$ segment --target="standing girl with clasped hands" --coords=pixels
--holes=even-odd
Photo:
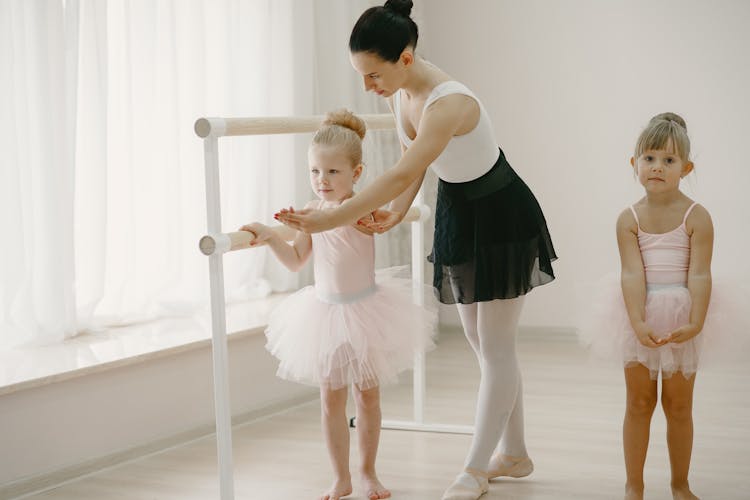
[[[625,500],[638,500],[644,497],[643,474],[649,440],[651,419],[658,400],[657,382],[660,374],[662,381],[661,401],[666,419],[672,493],[675,500],[694,500],[688,481],[693,439],[692,404],[696,373],[704,346],[715,348],[717,328],[712,299],[712,277],[713,227],[711,217],[705,208],[682,193],[680,186],[682,179],[694,170],[690,156],[690,145],[685,120],[673,113],[662,113],[652,118],[638,139],[631,162],[637,180],[644,188],[645,196],[623,211],[616,222],[617,238],[621,260],[620,293],[597,295],[606,297],[604,307],[591,306],[592,321],[587,322],[580,333],[595,354],[606,357],[617,357],[624,367],[626,390],[626,407],[623,428],[623,443],[626,473]]]

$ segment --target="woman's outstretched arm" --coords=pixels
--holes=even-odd
[[[396,165],[377,178],[365,189],[337,208],[324,211],[305,210],[299,211],[282,211],[277,219],[286,225],[305,232],[312,233],[354,223],[360,218],[396,198],[424,174],[431,164],[441,153],[463,123],[467,114],[473,109],[467,105],[466,97],[459,95],[451,95],[440,99],[429,106],[422,117],[416,138]]]

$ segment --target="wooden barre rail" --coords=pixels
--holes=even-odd
[[[322,114],[317,116],[297,117],[266,117],[224,118],[219,117],[207,118],[200,118],[195,122],[194,129],[197,135],[202,138],[213,137],[297,133],[312,132],[318,129],[325,118]],[[392,114],[364,114],[358,116],[364,120],[368,130],[395,129],[395,122]]]
[[[199,244],[200,251],[205,255],[209,256],[215,253],[223,253],[250,248],[250,244],[256,238],[253,234],[247,231],[237,231],[235,232],[205,235],[200,239]],[[401,222],[413,222],[426,220],[430,214],[430,208],[425,205],[411,207]],[[287,241],[293,240],[297,231],[286,226],[281,225],[273,228],[281,238]]]

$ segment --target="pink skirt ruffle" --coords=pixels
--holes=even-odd
[[[362,390],[395,382],[399,373],[413,366],[414,354],[435,347],[432,339],[436,331],[437,311],[435,306],[424,307],[413,304],[409,280],[393,278],[380,280],[374,292],[355,302],[342,304],[333,304],[321,301],[312,285],[291,294],[271,314],[266,332],[267,348],[280,362],[276,376],[291,381],[336,389],[355,383]]]
[[[741,313],[743,298],[747,300],[747,290],[733,286],[733,293],[727,293],[730,287],[721,280],[714,280],[709,307],[702,331],[694,337],[682,343],[669,343],[656,348],[647,347],[640,343],[631,326],[627,313],[618,276],[607,276],[599,300],[587,302],[581,310],[578,332],[579,338],[596,358],[621,362],[623,368],[639,364],[648,368],[652,379],[656,379],[660,371],[665,379],[678,371],[687,377],[695,373],[698,368],[736,358],[737,349],[747,344],[749,326],[747,316]],[[689,291],[685,286],[656,287],[648,291],[645,304],[646,322],[658,337],[666,337],[673,331],[689,322],[691,303]]]

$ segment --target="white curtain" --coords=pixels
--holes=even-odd
[[[75,82],[74,55],[65,51],[74,41],[72,34],[65,29],[65,12],[60,2],[51,0],[28,2],[3,0],[0,4],[0,132],[1,167],[0,172],[0,216],[2,220],[2,235],[0,239],[0,322],[2,326],[0,341],[27,342],[31,340],[53,340],[75,332],[75,303],[73,295],[73,237],[74,151],[72,145],[72,126],[75,122],[74,92]]]
[[[0,211],[3,222],[0,297],[0,345],[58,341],[78,332],[195,312],[207,304],[207,273],[205,259],[197,250],[197,239],[206,231],[202,142],[193,133],[193,122],[200,116],[306,115],[344,106],[359,112],[386,111],[382,103],[365,94],[348,62],[347,38],[356,17],[373,2],[266,0],[0,0],[0,147],[3,152]],[[311,199],[304,163],[309,135],[246,138],[220,141],[223,226],[228,232],[251,220],[270,221],[275,208]],[[285,270],[262,250],[226,255],[225,277],[228,301],[238,301],[297,286],[299,279]],[[365,153],[374,167],[389,166],[398,155],[394,138],[373,135]],[[390,238],[380,238],[381,265],[392,257]]]
[[[224,1],[80,0],[18,1],[2,1],[2,72],[3,126],[3,218],[1,311],[3,344],[56,341],[82,330],[193,312],[206,304],[206,265],[195,244],[205,229],[205,202],[201,143],[191,128],[196,117],[307,114],[311,104],[295,102],[292,87],[310,83],[299,77],[291,55],[306,35],[295,31],[292,1]],[[228,231],[251,219],[269,220],[270,211],[294,198],[294,137],[225,142],[221,146],[224,226]],[[268,287],[261,277],[264,255],[259,251],[226,260],[228,299],[237,300],[265,293]]]
[[[105,4],[90,0],[81,2],[81,33],[91,37],[80,44],[91,52],[89,60],[81,59],[81,73],[102,84],[86,89],[79,84],[79,109],[93,107],[82,96],[98,96],[91,121],[80,120],[77,132],[79,151],[84,143],[89,156],[77,160],[76,288],[81,326],[87,318],[110,325],[188,313],[205,303],[206,277],[205,260],[196,250],[196,240],[205,230],[205,207],[202,142],[194,135],[192,124],[200,116],[255,116],[305,113],[294,102],[292,86],[296,80],[293,53],[302,35],[293,31],[292,1],[196,1],[110,0]],[[252,218],[268,219],[271,210],[293,196],[293,158],[284,153],[294,141],[293,137],[223,140],[221,149],[223,226],[230,231]],[[265,294],[267,287],[261,279],[262,253],[245,253],[239,258],[227,258],[226,284],[229,301]]]

